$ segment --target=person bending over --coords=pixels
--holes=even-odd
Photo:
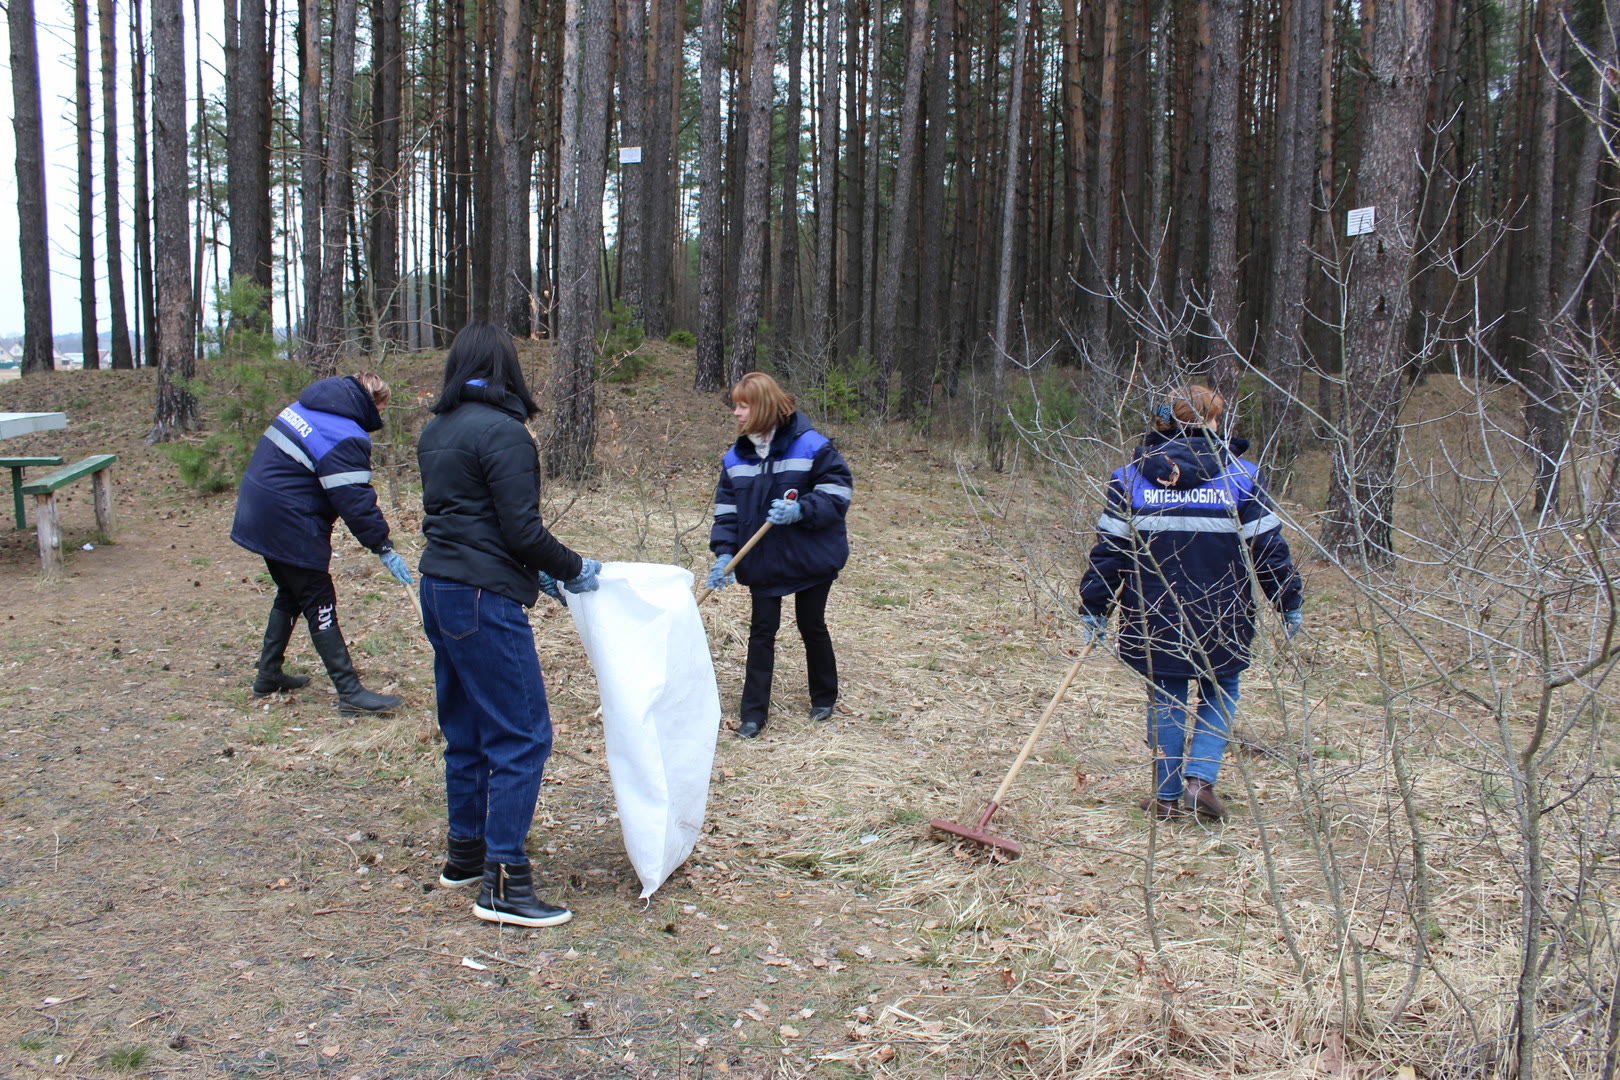
[[[340,713],[381,713],[398,706],[400,697],[370,692],[359,681],[337,619],[335,588],[330,574],[331,532],[339,516],[360,543],[378,555],[391,574],[408,587],[413,580],[402,558],[392,550],[389,526],[380,509],[371,480],[371,434],[384,426],[380,412],[391,396],[387,383],[371,372],[324,379],[309,386],[273,420],[258,443],[239,489],[231,540],[264,558],[276,589],[252,690],[255,697],[304,687],[310,679],[283,672],[284,655],[300,612],[306,617],[312,641],[337,692]]]

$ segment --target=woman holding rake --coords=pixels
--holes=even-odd
[[[845,520],[852,492],[852,474],[836,447],[813,427],[794,401],[769,375],[755,372],[744,375],[730,391],[739,437],[724,456],[714,504],[710,546],[717,558],[706,582],[712,591],[736,580],[751,588],[753,608],[737,736],[756,738],[767,723],[783,597],[794,595],[796,622],[806,650],[811,720],[830,720],[838,692],[836,658],[824,616],[830,587],[849,557]],[[732,572],[733,556],[768,522],[772,527]]]

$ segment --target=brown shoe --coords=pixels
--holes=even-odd
[[[1224,804],[1215,794],[1211,786],[1204,780],[1190,777],[1186,782],[1182,799],[1186,810],[1196,814],[1201,818],[1220,821],[1228,818],[1228,811]]]
[[[1140,809],[1145,813],[1160,820],[1171,820],[1186,817],[1188,812],[1175,800],[1167,800],[1151,797],[1141,800],[1138,804]]]

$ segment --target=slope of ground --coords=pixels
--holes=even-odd
[[[92,538],[87,486],[66,490],[67,572],[41,581],[31,533],[0,533],[0,965],[0,1076],[647,1077],[1354,1076],[1447,1057],[1471,1036],[1448,992],[1430,977],[1403,998],[1412,930],[1401,896],[1406,868],[1384,847],[1365,805],[1389,798],[1381,708],[1356,693],[1363,638],[1326,572],[1315,575],[1307,635],[1283,663],[1269,623],[1260,666],[1245,686],[1252,751],[1229,757],[1230,824],[1153,827],[1135,807],[1147,783],[1140,687],[1102,652],[1092,656],[994,826],[1028,845],[1012,865],[930,838],[928,818],[974,819],[1078,649],[1074,635],[995,542],[979,506],[1010,496],[1012,483],[896,426],[826,423],[855,469],[851,562],[829,605],[844,691],[832,723],[807,722],[802,655],[791,629],[783,634],[773,722],[757,742],[720,735],[706,834],[692,858],[644,907],[621,847],[605,768],[594,681],[566,613],[543,600],[533,613],[558,734],[531,841],[539,885],[577,913],[568,926],[534,932],[492,928],[471,918],[468,896],[436,888],[444,814],[429,651],[399,586],[340,529],[334,566],[342,620],[366,684],[406,699],[394,718],[341,718],[306,640],[295,640],[290,667],[316,676],[308,689],[262,703],[246,693],[270,594],[260,561],[227,540],[233,500],[183,490],[165,456],[142,445],[154,388],[149,372],[35,377],[0,387],[0,410],[65,409],[69,429],[7,441],[7,453],[117,452],[114,542]],[[556,534],[585,555],[707,567],[707,510],[731,419],[717,397],[689,392],[687,358],[658,350],[647,374],[601,391],[601,478],[583,489],[548,489],[544,503]],[[1513,970],[1511,889],[1455,870],[1479,834],[1464,817],[1431,837],[1451,919],[1437,950],[1453,950],[1462,977],[1494,986]],[[434,357],[395,363],[396,404],[378,487],[406,554],[416,551],[419,507],[408,445],[437,379]],[[729,725],[740,685],[748,600],[733,588],[705,608]],[[1346,917],[1363,948],[1360,986],[1348,987],[1334,906],[1316,858],[1325,834],[1360,871]],[[1303,692],[1309,672],[1320,758],[1284,750],[1272,702]],[[1342,800],[1323,834],[1295,793],[1299,770],[1322,766]],[[1371,1016],[1403,1000],[1392,1025],[1362,1039],[1346,1033],[1347,995],[1362,994]],[[1439,815],[1456,776],[1439,744],[1425,762]],[[1472,1016],[1474,1030],[1495,1031],[1500,1017]],[[1077,576],[1089,535],[1071,550]]]

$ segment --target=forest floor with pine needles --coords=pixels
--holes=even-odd
[[[1372,824],[1391,797],[1382,702],[1368,689],[1365,632],[1334,571],[1310,564],[1306,633],[1288,647],[1268,619],[1222,788],[1235,812],[1225,825],[1151,824],[1136,806],[1149,783],[1140,683],[1101,650],[1090,658],[993,826],[1026,846],[1011,864],[929,835],[929,818],[974,821],[1081,645],[1074,628],[1012,562],[983,507],[1026,497],[970,448],[927,439],[902,425],[825,423],[855,470],[850,563],[828,606],[843,692],[831,723],[807,721],[802,652],[790,627],[783,632],[772,723],[756,742],[720,732],[705,832],[689,861],[643,906],[621,843],[606,769],[594,679],[566,611],[543,599],[533,614],[557,735],[530,842],[538,890],[575,911],[571,924],[532,932],[477,922],[465,893],[439,889],[444,806],[429,648],[398,585],[339,527],[333,564],[341,620],[366,685],[405,698],[393,717],[342,717],[307,640],[295,637],[288,668],[314,677],[309,688],[262,702],[247,692],[271,592],[261,560],[228,541],[234,498],[186,491],[163,453],[144,446],[155,386],[152,373],[68,372],[0,385],[0,410],[63,409],[69,429],[7,441],[6,453],[117,453],[113,536],[95,537],[88,484],[64,490],[65,573],[43,581],[31,531],[0,534],[0,964],[0,1077],[939,1077],[1381,1077],[1447,1060],[1502,1028],[1501,1012],[1463,1012],[1457,1001],[1506,1000],[1514,965],[1515,886],[1477,860],[1489,845],[1450,735],[1438,730],[1420,763],[1442,919],[1420,928],[1462,991],[1425,976],[1389,1024],[1370,1030],[1342,1022],[1354,997],[1374,1016],[1406,991],[1414,933],[1399,855]],[[586,556],[707,567],[707,516],[718,459],[734,429],[719,397],[689,391],[689,354],[659,348],[640,379],[602,386],[598,480],[580,489],[549,488],[543,505],[555,534]],[[379,445],[378,493],[410,563],[419,550],[420,498],[410,446],[437,385],[439,357],[396,360],[391,444]],[[1359,867],[1350,908],[1361,966],[1351,987],[1312,828],[1294,782],[1303,767],[1322,770],[1335,795],[1325,834]],[[747,626],[747,593],[731,588],[705,606],[727,726],[735,722]],[[1078,579],[1097,507],[1054,504],[1051,540]],[[1288,695],[1305,699],[1317,742],[1302,756],[1278,726]]]

